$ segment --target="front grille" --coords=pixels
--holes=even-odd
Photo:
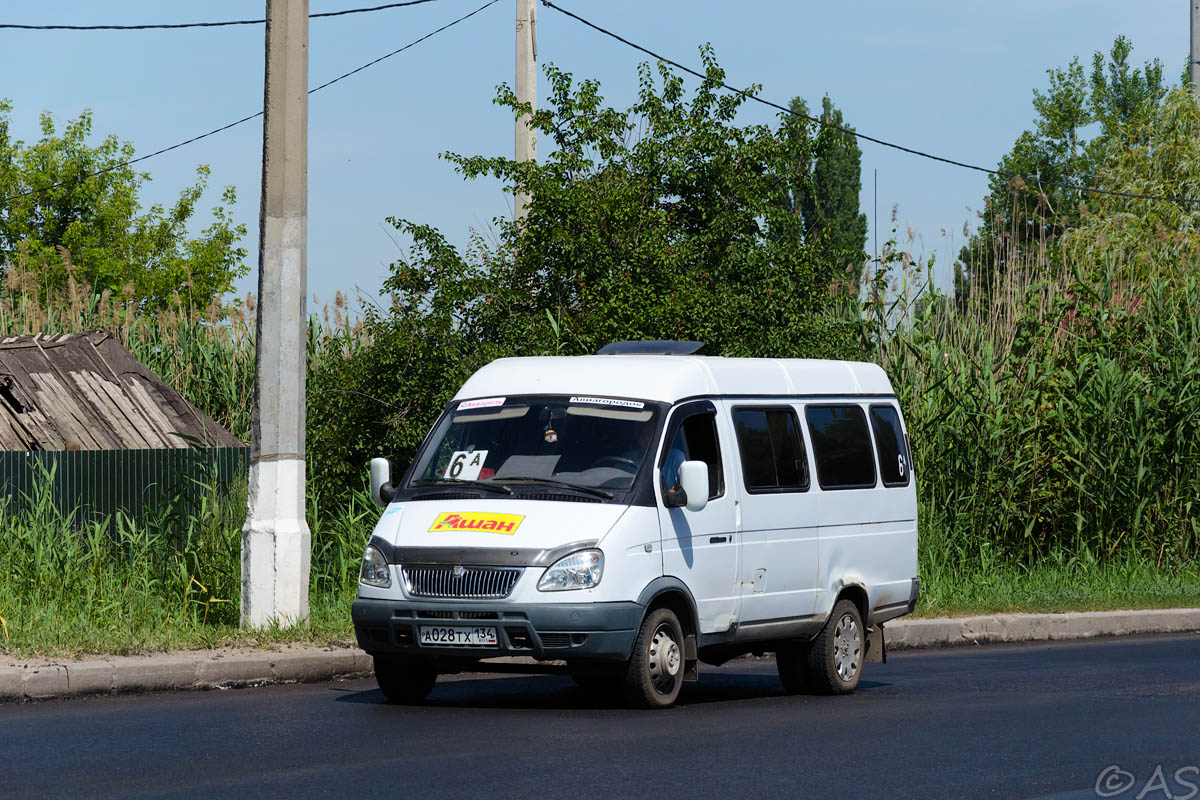
[[[553,648],[565,648],[570,646],[570,634],[566,633],[541,633],[540,637],[543,647],[548,649]]]
[[[467,599],[502,599],[509,595],[523,571],[521,567],[469,567],[431,566],[402,566],[402,572],[406,588],[410,595],[417,597]]]

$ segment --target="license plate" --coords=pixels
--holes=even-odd
[[[424,626],[419,626],[420,644],[432,646],[498,646],[496,627],[439,626]]]

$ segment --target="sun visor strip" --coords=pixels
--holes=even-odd
[[[563,557],[579,550],[595,547],[598,540],[583,540],[547,549],[521,548],[462,547],[394,547],[380,537],[374,535],[368,544],[377,548],[389,564],[456,565],[543,567],[548,566]]]

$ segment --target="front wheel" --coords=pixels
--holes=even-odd
[[[628,701],[635,706],[652,709],[666,708],[674,704],[682,687],[684,670],[683,634],[682,627],[676,614],[668,608],[659,608],[647,615],[642,623],[624,679],[624,692]]]
[[[437,672],[432,666],[417,662],[394,660],[375,655],[373,660],[376,679],[379,687],[388,700],[394,703],[416,703],[425,699],[432,689],[437,679]]]
[[[829,619],[812,644],[808,654],[808,677],[811,690],[820,694],[847,694],[853,692],[859,683],[865,652],[865,641],[864,628],[859,610],[851,601],[843,599],[837,602]]]

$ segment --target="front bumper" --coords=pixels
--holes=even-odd
[[[629,658],[644,612],[644,607],[635,602],[563,604],[559,603],[531,604],[486,603],[477,601],[424,603],[406,600],[359,599],[353,602],[352,617],[359,646],[369,654],[439,659],[475,659],[502,656],[528,656],[556,659],[607,661],[624,661]],[[498,647],[421,645],[418,636],[420,625],[496,626]]]

